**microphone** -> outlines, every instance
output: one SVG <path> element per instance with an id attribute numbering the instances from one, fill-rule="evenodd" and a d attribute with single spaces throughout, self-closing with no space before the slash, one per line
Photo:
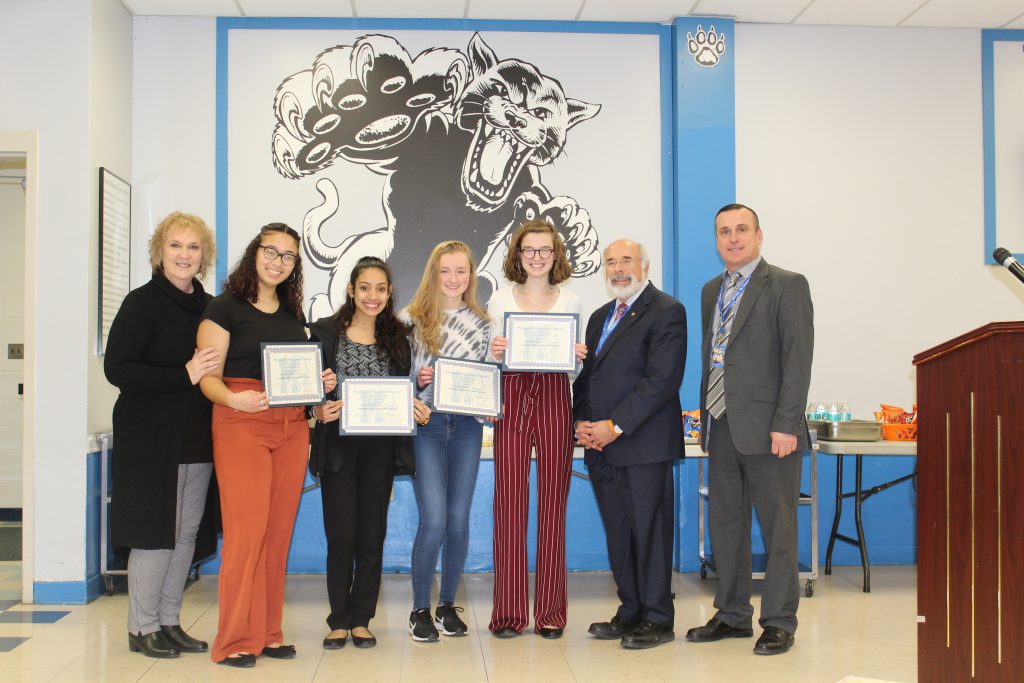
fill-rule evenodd
<path id="1" fill-rule="evenodd" d="M 1003 266 L 1008 270 L 1019 280 L 1024 284 L 1024 268 L 1011 254 L 1007 249 L 999 247 L 994 250 L 992 255 L 996 262 Z"/>

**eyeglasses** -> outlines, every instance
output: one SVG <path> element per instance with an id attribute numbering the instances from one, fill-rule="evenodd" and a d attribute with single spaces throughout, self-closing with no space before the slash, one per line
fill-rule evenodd
<path id="1" fill-rule="evenodd" d="M 608 259 L 604 261 L 604 264 L 607 269 L 612 269 L 620 265 L 626 268 L 631 267 L 634 263 L 643 260 L 641 259 L 635 259 L 631 257 L 626 257 L 617 260 L 615 259 Z"/>
<path id="2" fill-rule="evenodd" d="M 554 249 L 551 247 L 544 247 L 537 249 L 527 247 L 525 248 L 520 248 L 519 251 L 522 255 L 529 259 L 539 256 L 542 259 L 547 259 L 554 253 Z"/>
<path id="3" fill-rule="evenodd" d="M 260 248 L 263 252 L 264 256 L 267 260 L 272 262 L 280 258 L 285 266 L 290 266 L 294 264 L 297 258 L 297 254 L 290 252 L 282 252 L 270 245 L 260 245 Z"/>

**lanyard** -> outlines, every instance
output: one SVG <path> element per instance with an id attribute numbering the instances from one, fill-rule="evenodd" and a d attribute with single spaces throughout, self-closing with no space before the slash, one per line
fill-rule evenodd
<path id="1" fill-rule="evenodd" d="M 617 325 L 624 317 L 631 307 L 631 303 L 624 311 L 622 317 L 618 320 L 614 320 L 615 311 L 618 309 L 618 303 L 615 303 L 610 309 L 603 326 L 601 335 L 597 347 L 597 352 L 599 353 L 607 338 Z"/>
<path id="2" fill-rule="evenodd" d="M 723 301 L 724 291 L 726 284 L 724 277 L 717 299 L 717 305 L 719 312 L 719 326 L 715 337 L 723 333 L 727 316 L 733 306 L 740 297 L 748 284 L 753 273 L 750 273 L 738 286 L 727 304 Z"/>

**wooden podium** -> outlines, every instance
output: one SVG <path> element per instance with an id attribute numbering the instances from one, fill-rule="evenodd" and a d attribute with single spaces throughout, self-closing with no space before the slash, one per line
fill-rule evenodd
<path id="1" fill-rule="evenodd" d="M 1024 430 L 1024 321 L 987 325 L 915 356 L 919 410 L 918 457 L 918 680 L 927 683 L 976 681 L 985 682 L 1024 682 Z"/>

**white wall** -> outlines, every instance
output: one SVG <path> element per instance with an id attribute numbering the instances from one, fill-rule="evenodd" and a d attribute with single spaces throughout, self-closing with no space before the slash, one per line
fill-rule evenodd
<path id="1" fill-rule="evenodd" d="M 36 130 L 39 136 L 38 232 L 39 258 L 29 267 L 35 289 L 35 386 L 25 387 L 38 419 L 31 426 L 35 450 L 34 491 L 34 560 L 32 570 L 36 582 L 79 582 L 85 578 L 86 453 L 88 445 L 90 403 L 95 399 L 97 412 L 109 412 L 110 392 L 95 385 L 97 361 L 93 356 L 95 333 L 97 164 L 124 164 L 130 172 L 130 74 L 131 20 L 118 0 L 97 0 L 93 4 L 74 0 L 41 0 L 0 5 L 0 45 L 20 59 L 0 61 L 0 83 L 4 83 L 4 98 L 0 113 L 0 129 Z"/>
<path id="2" fill-rule="evenodd" d="M 855 417 L 869 417 L 881 402 L 910 406 L 915 400 L 913 354 L 988 322 L 1021 318 L 1024 289 L 1003 269 L 984 265 L 980 33 L 975 30 L 928 30 L 738 25 L 736 29 L 737 199 L 758 210 L 765 236 L 763 254 L 773 264 L 804 273 L 810 281 L 816 316 L 816 339 L 811 396 L 851 400 Z"/>
<path id="3" fill-rule="evenodd" d="M 215 90 L 216 24 L 213 18 L 179 18 L 141 17 L 134 20 L 133 88 L 134 92 L 133 163 L 134 177 L 132 235 L 132 287 L 139 286 L 150 279 L 146 245 L 153 228 L 165 216 L 176 209 L 199 215 L 215 230 Z M 209 291 L 213 290 L 213 268 L 204 283 Z"/>

